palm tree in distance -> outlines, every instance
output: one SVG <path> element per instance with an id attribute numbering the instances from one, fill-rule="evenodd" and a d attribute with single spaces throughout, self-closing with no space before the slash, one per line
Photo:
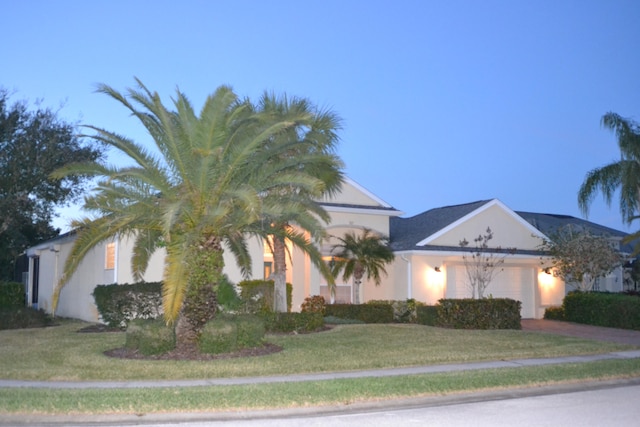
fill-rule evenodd
<path id="1" fill-rule="evenodd" d="M 313 192 L 301 191 L 300 187 L 284 186 L 268 193 L 265 198 L 272 198 L 276 204 L 286 199 L 289 205 L 298 207 L 287 211 L 278 216 L 265 216 L 261 221 L 269 226 L 265 233 L 272 237 L 266 240 L 270 246 L 274 261 L 274 267 L 271 277 L 274 281 L 274 312 L 287 312 L 286 283 L 286 265 L 287 251 L 286 240 L 304 251 L 332 285 L 333 278 L 311 237 L 317 242 L 324 236 L 323 224 L 328 222 L 329 216 L 318 201 L 324 196 L 335 194 L 341 187 L 343 181 L 342 162 L 335 153 L 335 148 L 339 138 L 337 132 L 340 128 L 341 119 L 333 112 L 320 110 L 305 98 L 278 96 L 265 92 L 255 108 L 266 120 L 275 121 L 290 120 L 290 117 L 297 117 L 293 124 L 272 137 L 274 144 L 287 145 L 289 149 L 282 152 L 282 158 L 273 158 L 279 165 L 285 178 L 289 168 L 294 168 L 297 173 L 304 173 L 323 184 Z"/>
<path id="2" fill-rule="evenodd" d="M 289 148 L 275 137 L 298 120 L 293 114 L 284 121 L 276 121 L 257 114 L 249 102 L 239 100 L 230 87 L 222 86 L 207 98 L 199 114 L 195 112 L 186 96 L 177 90 L 170 109 L 163 104 L 158 94 L 150 91 L 136 78 L 137 86 L 123 94 L 106 85 L 99 86 L 98 91 L 123 104 L 143 125 L 154 142 L 154 153 L 118 134 L 96 127 L 89 126 L 95 133 L 92 137 L 121 152 L 131 160 L 132 166 L 107 166 L 97 163 L 78 164 L 57 171 L 55 177 L 84 174 L 100 179 L 92 195 L 86 198 L 84 208 L 95 215 L 77 222 L 78 235 L 54 295 L 54 311 L 61 288 L 76 270 L 86 254 L 99 243 L 119 237 L 134 238 L 132 272 L 137 280 L 141 279 L 154 252 L 162 246 L 166 251 L 163 292 L 163 304 L 166 322 L 175 323 L 177 347 L 190 350 L 205 323 L 215 316 L 217 287 L 220 282 L 224 265 L 223 252 L 225 246 L 232 252 L 243 273 L 249 276 L 251 267 L 246 237 L 257 232 L 254 225 L 265 217 L 281 217 L 289 210 L 298 211 L 293 199 L 280 199 L 277 204 L 264 196 L 294 189 L 304 194 L 314 194 L 324 183 L 291 167 L 284 178 L 280 161 Z"/>
<path id="3" fill-rule="evenodd" d="M 360 303 L 360 287 L 365 274 L 368 280 L 373 279 L 376 286 L 381 284 L 381 274 L 386 275 L 385 265 L 392 262 L 396 256 L 388 245 L 389 241 L 388 237 L 377 235 L 369 229 L 365 228 L 359 236 L 354 232 L 348 232 L 342 237 L 335 237 L 341 242 L 332 246 L 332 252 L 335 256 L 332 260 L 332 273 L 336 278 L 342 271 L 342 277 L 344 281 L 354 278 L 354 303 Z"/>
<path id="4" fill-rule="evenodd" d="M 588 172 L 579 190 L 578 197 L 579 206 L 584 215 L 588 214 L 589 208 L 595 196 L 598 192 L 602 193 L 606 202 L 610 205 L 614 194 L 618 189 L 620 193 L 620 211 L 624 222 L 629 224 L 636 218 L 640 208 L 640 127 L 636 122 L 622 117 L 614 113 L 609 112 L 603 116 L 601 122 L 603 126 L 613 131 L 616 135 L 621 157 L 620 160 L 592 170 Z"/>

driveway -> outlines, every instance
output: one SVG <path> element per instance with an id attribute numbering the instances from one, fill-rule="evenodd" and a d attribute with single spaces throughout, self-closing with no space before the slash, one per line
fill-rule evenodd
<path id="1" fill-rule="evenodd" d="M 523 331 L 539 332 L 569 336 L 629 345 L 640 346 L 640 331 L 610 328 L 580 324 L 561 321 L 539 319 L 523 319 L 521 323 Z"/>

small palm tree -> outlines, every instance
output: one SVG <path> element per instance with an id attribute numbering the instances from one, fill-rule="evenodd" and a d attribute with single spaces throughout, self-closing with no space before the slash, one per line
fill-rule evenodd
<path id="1" fill-rule="evenodd" d="M 342 272 L 343 280 L 347 281 L 353 277 L 354 281 L 354 303 L 360 303 L 360 286 L 365 274 L 368 280 L 373 279 L 377 287 L 381 281 L 381 274 L 386 275 L 385 265 L 392 262 L 396 256 L 388 245 L 389 238 L 374 233 L 369 229 L 365 228 L 360 236 L 353 232 L 348 232 L 342 237 L 336 237 L 341 242 L 333 246 L 332 251 L 335 255 L 332 261 L 332 273 L 335 278 Z"/>
<path id="2" fill-rule="evenodd" d="M 86 254 L 99 243 L 119 237 L 131 236 L 134 240 L 132 268 L 136 280 L 141 278 L 153 253 L 160 247 L 166 248 L 163 294 L 165 318 L 168 323 L 176 323 L 177 346 L 184 349 L 192 348 L 204 324 L 215 315 L 217 287 L 222 278 L 224 265 L 223 250 L 229 248 L 244 273 L 250 275 L 250 259 L 246 239 L 255 231 L 255 224 L 265 217 L 280 217 L 290 210 L 298 212 L 292 199 L 272 200 L 264 195 L 291 189 L 311 194 L 324 183 L 292 168 L 283 176 L 281 159 L 290 148 L 275 137 L 298 119 L 293 115 L 286 121 L 268 120 L 255 112 L 249 101 L 240 101 L 229 87 L 221 86 L 207 98 L 199 114 L 195 112 L 186 96 L 178 90 L 171 109 L 165 106 L 157 93 L 151 92 L 137 79 L 138 87 L 123 94 L 106 85 L 101 85 L 98 90 L 125 106 L 145 127 L 154 144 L 154 152 L 116 133 L 90 126 L 95 133 L 92 137 L 129 157 L 130 165 L 108 166 L 94 162 L 70 166 L 58 171 L 56 177 L 83 174 L 100 179 L 92 195 L 86 198 L 84 208 L 95 216 L 78 221 L 78 235 L 64 268 L 64 273 L 55 290 L 54 307 L 61 288 L 76 270 Z M 302 153 L 298 161 L 306 163 Z"/>
<path id="3" fill-rule="evenodd" d="M 279 312 L 287 311 L 286 288 L 286 240 L 301 249 L 328 279 L 332 284 L 332 277 L 323 260 L 320 252 L 309 237 L 315 237 L 316 242 L 324 236 L 324 228 L 322 223 L 327 223 L 329 219 L 327 212 L 317 201 L 326 195 L 336 194 L 343 182 L 342 162 L 334 152 L 338 139 L 337 131 L 340 127 L 340 118 L 333 112 L 320 110 L 305 98 L 278 96 L 265 92 L 260 99 L 256 109 L 266 120 L 285 121 L 296 118 L 292 125 L 273 136 L 273 143 L 289 145 L 289 149 L 284 152 L 282 158 L 273 160 L 279 163 L 281 172 L 285 177 L 291 167 L 298 173 L 308 174 L 313 180 L 318 180 L 323 184 L 312 192 L 300 191 L 299 187 L 282 187 L 268 193 L 265 197 L 273 199 L 278 203 L 285 199 L 298 209 L 282 212 L 280 216 L 263 218 L 261 223 L 269 225 L 265 232 L 273 238 L 268 240 L 274 259 L 274 268 L 271 276 L 274 281 L 274 311 Z"/>
<path id="4" fill-rule="evenodd" d="M 588 173 L 580 188 L 578 195 L 578 203 L 584 215 L 588 214 L 589 208 L 596 194 L 601 191 L 606 201 L 610 205 L 615 191 L 620 189 L 620 209 L 623 221 L 629 224 L 636 218 L 640 208 L 640 126 L 632 120 L 623 118 L 616 114 L 611 112 L 604 115 L 601 122 L 603 126 L 615 132 L 621 156 L 620 160 L 592 170 Z"/>

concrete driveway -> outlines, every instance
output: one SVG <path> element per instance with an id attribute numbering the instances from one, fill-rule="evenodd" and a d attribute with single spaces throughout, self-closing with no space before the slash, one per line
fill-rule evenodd
<path id="1" fill-rule="evenodd" d="M 580 324 L 562 321 L 530 319 L 523 319 L 521 323 L 523 331 L 541 332 L 583 338 L 629 345 L 640 346 L 640 331 L 610 328 Z"/>

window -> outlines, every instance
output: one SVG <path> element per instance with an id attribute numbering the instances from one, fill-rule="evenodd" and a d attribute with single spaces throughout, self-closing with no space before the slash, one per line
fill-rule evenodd
<path id="1" fill-rule="evenodd" d="M 105 269 L 109 270 L 113 270 L 115 267 L 115 258 L 116 246 L 115 242 L 111 242 L 106 245 L 105 260 Z"/>
<path id="2" fill-rule="evenodd" d="M 264 264 L 264 279 L 269 279 L 272 273 L 272 267 L 273 269 L 272 262 L 269 262 L 265 261 Z"/>

